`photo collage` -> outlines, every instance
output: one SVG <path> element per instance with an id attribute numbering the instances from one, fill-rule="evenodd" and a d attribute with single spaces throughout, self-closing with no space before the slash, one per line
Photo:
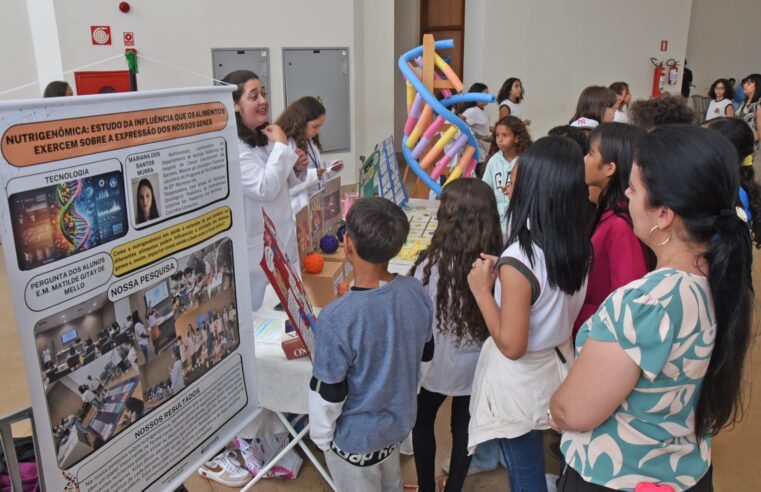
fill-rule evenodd
<path id="1" fill-rule="evenodd" d="M 112 303 L 105 292 L 40 321 L 35 326 L 34 331 L 59 466 L 67 470 L 207 372 L 237 348 L 240 343 L 234 274 L 232 240 L 223 238 L 185 256 L 176 258 L 177 267 L 174 273 Z"/>

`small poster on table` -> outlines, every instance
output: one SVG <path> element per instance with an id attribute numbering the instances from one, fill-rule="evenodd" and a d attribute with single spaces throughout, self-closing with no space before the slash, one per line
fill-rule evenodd
<path id="1" fill-rule="evenodd" d="M 305 206 L 295 214 L 297 239 L 299 259 L 300 264 L 303 265 L 306 255 L 312 252 L 314 248 L 312 241 L 312 237 L 310 227 L 310 216 L 308 206 Z"/>
<path id="2" fill-rule="evenodd" d="M 298 276 L 292 269 L 283 252 L 283 248 L 278 238 L 274 224 L 264 211 L 262 211 L 264 218 L 264 253 L 261 263 L 263 269 L 286 312 L 299 337 L 302 341 L 308 353 L 309 358 L 313 361 L 314 347 L 314 332 L 315 316 L 307 299 L 305 291 Z"/>
<path id="3" fill-rule="evenodd" d="M 394 149 L 394 143 L 393 136 L 389 136 L 380 143 L 364 163 L 360 172 L 359 189 L 362 197 L 379 195 L 388 199 L 402 207 L 408 202 L 409 196 L 403 181 Z"/>
<path id="4" fill-rule="evenodd" d="M 311 238 L 312 247 L 315 248 L 324 234 L 323 200 L 324 195 L 322 190 L 315 193 L 309 197 L 308 207 L 309 211 L 309 227 Z"/>
<path id="5" fill-rule="evenodd" d="M 328 234 L 335 234 L 341 220 L 340 193 L 340 177 L 338 176 L 326 182 L 322 191 L 323 195 L 322 205 L 323 223 L 323 235 Z"/>

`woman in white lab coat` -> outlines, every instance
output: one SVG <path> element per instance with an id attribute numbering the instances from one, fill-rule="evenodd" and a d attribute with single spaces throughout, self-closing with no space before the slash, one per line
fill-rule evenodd
<path id="1" fill-rule="evenodd" d="M 319 138 L 320 131 L 326 120 L 326 110 L 319 100 L 310 96 L 305 96 L 291 103 L 277 120 L 276 124 L 282 128 L 288 138 L 288 145 L 298 153 L 303 152 L 307 158 L 304 166 L 301 161 L 295 166 L 288 180 L 290 191 L 291 203 L 294 214 L 299 212 L 303 207 L 307 205 L 309 196 L 319 191 L 325 181 L 337 175 L 343 167 L 343 161 L 334 161 L 328 167 L 322 162 L 320 153 L 322 149 Z"/>
<path id="2" fill-rule="evenodd" d="M 288 259 L 297 275 L 299 271 L 297 245 L 293 211 L 290 203 L 287 179 L 298 159 L 297 154 L 287 146 L 287 136 L 278 125 L 268 125 L 268 102 L 265 89 L 259 77 L 251 71 L 240 70 L 228 74 L 223 81 L 236 87 L 233 96 L 239 143 L 239 151 L 246 223 L 252 308 L 256 311 L 261 305 L 268 281 L 260 265 L 263 253 L 263 233 L 264 229 L 262 211 L 263 209 L 273 222 Z"/>

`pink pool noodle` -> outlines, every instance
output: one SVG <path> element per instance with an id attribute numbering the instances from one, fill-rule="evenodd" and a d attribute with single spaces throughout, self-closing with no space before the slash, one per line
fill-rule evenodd
<path id="1" fill-rule="evenodd" d="M 465 134 L 461 134 L 455 141 L 450 149 L 448 149 L 443 157 L 438 162 L 430 175 L 433 179 L 437 179 L 440 176 L 444 169 L 451 161 L 456 154 L 468 141 L 468 136 Z"/>
<path id="2" fill-rule="evenodd" d="M 437 116 L 433 123 L 432 123 L 424 133 L 422 138 L 412 151 L 412 156 L 417 160 L 423 151 L 429 144 L 431 140 L 444 124 L 445 120 L 442 116 Z"/>
<path id="3" fill-rule="evenodd" d="M 477 164 L 476 159 L 471 157 L 471 161 L 468 166 L 464 175 L 466 177 L 468 177 L 472 175 Z"/>

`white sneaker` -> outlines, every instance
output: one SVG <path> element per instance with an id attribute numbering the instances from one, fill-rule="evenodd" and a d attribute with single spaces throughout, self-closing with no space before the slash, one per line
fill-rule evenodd
<path id="1" fill-rule="evenodd" d="M 198 473 L 207 479 L 215 481 L 223 485 L 231 487 L 244 487 L 253 477 L 249 471 L 239 466 L 235 451 L 230 450 L 226 450 L 199 468 Z"/>

